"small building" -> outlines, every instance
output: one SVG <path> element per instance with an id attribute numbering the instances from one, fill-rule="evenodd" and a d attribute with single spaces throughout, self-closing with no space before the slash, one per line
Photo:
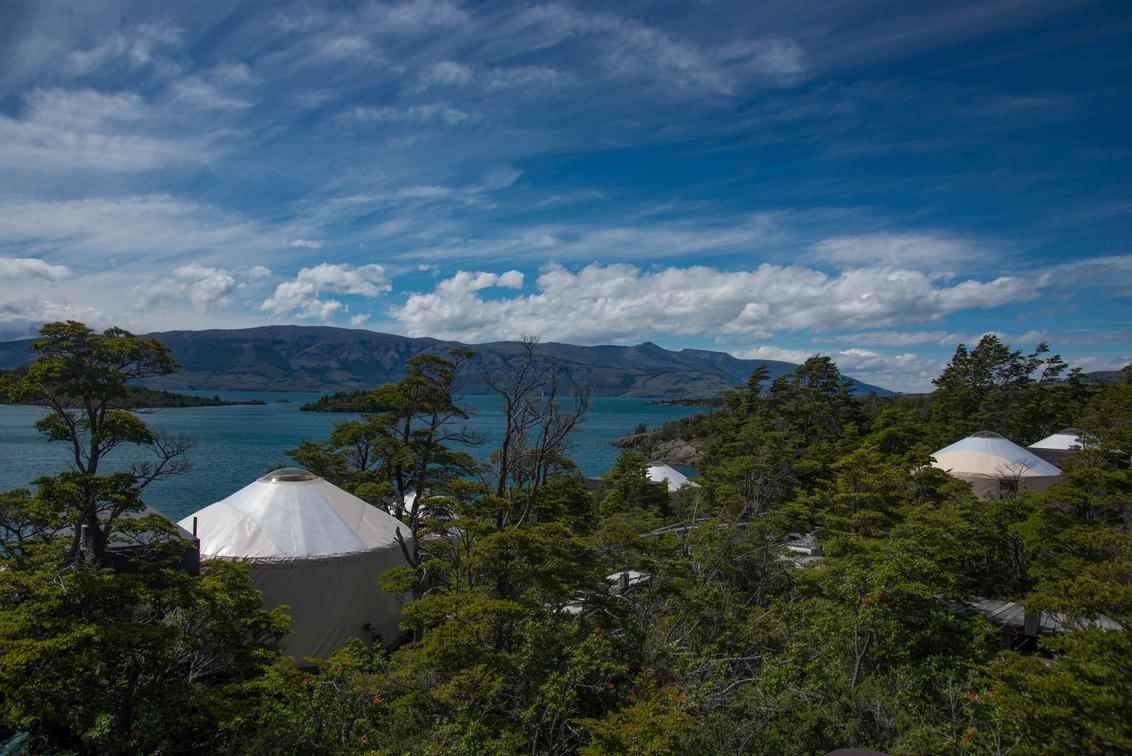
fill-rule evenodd
<path id="1" fill-rule="evenodd" d="M 1031 452 L 1059 468 L 1063 467 L 1065 460 L 1078 450 L 1084 448 L 1088 443 L 1083 437 L 1083 433 L 1079 430 L 1072 428 L 1065 428 L 1027 447 Z"/>
<path id="2" fill-rule="evenodd" d="M 1024 491 L 1043 492 L 1060 479 L 1060 470 L 1049 462 L 998 434 L 990 431 L 980 431 L 933 453 L 933 466 L 969 483 L 980 498 L 993 499 L 1009 497 Z"/>
<path id="3" fill-rule="evenodd" d="M 647 469 L 648 480 L 655 484 L 664 484 L 670 493 L 674 493 L 686 487 L 699 487 L 699 485 L 669 465 L 661 462 L 650 462 Z"/>
<path id="4" fill-rule="evenodd" d="M 266 608 L 286 605 L 292 617 L 292 632 L 282 643 L 283 650 L 301 663 L 307 657 L 327 658 L 350 637 L 365 639 L 376 636 L 388 645 L 399 638 L 402 597 L 382 591 L 377 578 L 388 569 L 407 564 L 397 536 L 399 529 L 407 542 L 411 537 L 398 519 L 305 470 L 286 468 L 269 473 L 242 489 L 180 521 L 179 525 L 197 534 L 202 558 L 237 560 L 249 563 L 252 579 L 262 592 Z"/>

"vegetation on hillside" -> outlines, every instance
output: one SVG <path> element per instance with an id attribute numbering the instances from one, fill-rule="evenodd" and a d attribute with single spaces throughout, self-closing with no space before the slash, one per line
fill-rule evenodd
<path id="1" fill-rule="evenodd" d="M 0 706 L 4 735 L 24 737 L 32 750 L 300 753 L 820 753 L 853 745 L 902 754 L 1132 752 L 1132 534 L 1132 477 L 1124 450 L 1132 449 L 1132 369 L 1108 386 L 1086 385 L 1042 347 L 1024 355 L 989 337 L 972 349 L 960 348 L 931 395 L 898 402 L 858 401 L 831 360 L 818 356 L 773 381 L 759 370 L 717 410 L 685 423 L 702 448 L 700 487 L 671 496 L 647 480 L 644 455 L 628 449 L 595 492 L 567 459 L 569 432 L 583 416 L 588 397 L 565 391 L 533 342 L 521 366 L 492 380 L 504 409 L 506 442 L 482 468 L 452 444 L 470 442 L 456 398 L 465 351 L 415 357 L 404 380 L 378 391 L 384 410 L 339 424 L 328 439 L 304 442 L 290 456 L 407 523 L 406 566 L 381 576 L 384 586 L 412 594 L 403 611 L 408 642 L 391 652 L 352 640 L 315 670 L 298 671 L 271 649 L 280 618 L 258 608 L 239 569 L 217 568 L 201 579 L 159 572 L 117 573 L 68 549 L 59 523 L 86 520 L 90 501 L 140 501 L 140 480 L 110 485 L 92 471 L 46 478 L 1 498 Z M 1096 442 L 1067 461 L 1062 480 L 1047 492 L 981 502 L 963 483 L 925 464 L 930 450 L 984 427 L 1026 443 L 1068 425 L 1080 427 Z M 966 607 L 977 597 L 1012 600 L 1055 615 L 1067 632 L 1004 650 L 999 628 Z M 81 356 L 49 350 L 59 327 L 48 326 L 39 370 L 43 402 Z M 125 444 L 152 444 L 139 420 L 110 412 L 89 419 Z M 786 546 L 796 533 L 812 533 L 826 553 L 804 568 Z M 155 344 L 125 350 L 158 370 L 174 369 Z M 99 384 L 109 397 L 124 371 L 114 367 Z M 106 332 L 110 343 L 130 345 L 128 333 Z M 64 439 L 64 427 L 49 421 L 41 430 Z"/>

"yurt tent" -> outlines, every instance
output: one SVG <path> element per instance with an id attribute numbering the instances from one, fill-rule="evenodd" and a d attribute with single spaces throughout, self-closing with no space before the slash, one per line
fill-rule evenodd
<path id="1" fill-rule="evenodd" d="M 291 635 L 284 639 L 283 650 L 300 662 L 307 657 L 326 658 L 350 637 L 366 638 L 375 633 L 387 644 L 399 636 L 400 597 L 380 590 L 378 578 L 386 569 L 407 564 L 396 536 L 398 528 L 409 539 L 406 529 L 397 519 L 306 470 L 287 468 L 272 472 L 223 499 L 185 518 L 178 524 L 198 535 L 201 558 L 242 560 L 250 563 L 251 577 L 263 593 L 265 606 L 272 608 L 286 603 L 293 618 Z"/>
<path id="2" fill-rule="evenodd" d="M 1036 455 L 1060 468 L 1072 453 L 1086 446 L 1086 442 L 1082 438 L 1081 431 L 1071 428 L 1066 428 L 1026 447 Z"/>
<path id="3" fill-rule="evenodd" d="M 665 484 L 670 494 L 687 486 L 698 487 L 697 484 L 675 469 L 666 464 L 658 462 L 651 462 L 647 469 L 647 476 L 652 483 Z"/>
<path id="4" fill-rule="evenodd" d="M 1061 476 L 1058 468 L 1024 448 L 993 432 L 980 431 L 933 453 L 933 466 L 971 484 L 976 494 L 983 498 L 1001 498 L 1019 491 L 1044 491 Z"/>

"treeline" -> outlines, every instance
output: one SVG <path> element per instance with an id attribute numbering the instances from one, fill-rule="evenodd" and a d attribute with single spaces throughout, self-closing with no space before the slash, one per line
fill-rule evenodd
<path id="1" fill-rule="evenodd" d="M 478 441 L 459 425 L 468 416 L 457 401 L 465 352 L 415 357 L 404 381 L 377 390 L 384 410 L 339 424 L 328 439 L 307 441 L 289 452 L 292 459 L 403 520 L 407 565 L 382 576 L 383 585 L 411 596 L 404 609 L 407 641 L 393 650 L 353 641 L 314 669 L 298 670 L 272 649 L 285 618 L 259 609 L 245 574 L 232 565 L 213 565 L 201 579 L 107 571 L 52 527 L 71 520 L 110 524 L 116 501 L 139 502 L 145 478 L 110 479 L 89 468 L 37 481 L 37 492 L 10 492 L 1 501 L 0 701 L 5 731 L 36 750 L 309 753 L 823 753 L 848 745 L 899 753 L 1118 753 L 1132 751 L 1132 535 L 1132 472 L 1132 370 L 1103 388 L 1088 385 L 1043 346 L 1025 355 L 989 337 L 972 349 L 960 348 L 930 397 L 898 402 L 858 402 L 829 358 L 814 358 L 773 382 L 760 370 L 702 421 L 701 485 L 673 495 L 646 480 L 644 456 L 627 449 L 595 492 L 567 458 L 569 433 L 585 415 L 587 396 L 566 391 L 532 341 L 519 367 L 491 379 L 503 412 L 502 444 L 483 466 L 453 447 Z M 1090 443 L 1066 463 L 1062 480 L 1046 493 L 982 502 L 967 485 L 926 464 L 929 451 L 984 427 L 1026 444 L 1069 424 L 1082 429 Z M 969 607 L 977 598 L 1010 600 L 1055 617 L 1064 631 L 1019 648 L 1003 648 L 1001 629 Z M 121 443 L 157 442 L 120 415 L 101 431 Z M 825 553 L 805 568 L 787 544 L 810 533 Z M 46 367 L 16 391 L 47 396 L 56 373 Z M 45 339 L 102 339 L 73 325 L 45 327 Z M 158 345 L 142 344 L 148 371 L 174 369 Z M 112 380 L 83 389 L 111 394 Z"/>
<path id="2" fill-rule="evenodd" d="M 338 392 L 320 397 L 318 400 L 304 404 L 300 407 L 301 411 L 353 413 L 373 413 L 380 412 L 386 409 L 375 397 L 375 392 L 370 390 L 357 390 L 345 392 Z"/>
<path id="3" fill-rule="evenodd" d="M 134 385 L 126 384 L 122 386 L 122 393 L 107 403 L 107 407 L 117 409 L 144 409 L 252 405 L 265 405 L 265 401 L 261 399 L 235 400 L 223 400 L 217 394 L 211 397 L 190 395 Z M 0 371 L 0 404 L 19 404 L 32 405 L 38 403 L 33 399 L 25 396 L 14 401 L 3 387 L 6 382 L 18 380 L 22 371 Z M 56 399 L 62 407 L 77 408 L 81 405 L 82 397 L 76 396 L 61 396 Z"/>

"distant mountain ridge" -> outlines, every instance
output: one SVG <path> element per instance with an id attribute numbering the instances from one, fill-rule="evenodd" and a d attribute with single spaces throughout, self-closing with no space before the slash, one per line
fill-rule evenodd
<path id="1" fill-rule="evenodd" d="M 373 388 L 402 378 L 406 361 L 415 355 L 460 346 L 476 351 L 464 389 L 468 393 L 485 393 L 484 375 L 506 368 L 521 355 L 519 342 L 498 342 L 471 345 L 428 338 L 413 338 L 371 331 L 323 326 L 279 326 L 240 329 L 184 330 L 145 334 L 168 344 L 183 370 L 145 383 L 151 387 L 167 389 L 317 391 L 321 392 Z M 740 359 L 725 353 L 699 349 L 667 350 L 649 342 L 633 346 L 582 346 L 550 342 L 540 344 L 540 353 L 555 360 L 564 379 L 591 387 L 593 395 L 662 398 L 694 398 L 714 396 L 745 382 L 755 367 L 766 366 L 773 378 L 793 370 L 795 364 L 777 361 Z M 12 369 L 31 361 L 27 349 L 32 340 L 0 342 L 0 369 Z M 893 392 L 854 380 L 855 392 L 889 395 Z"/>

